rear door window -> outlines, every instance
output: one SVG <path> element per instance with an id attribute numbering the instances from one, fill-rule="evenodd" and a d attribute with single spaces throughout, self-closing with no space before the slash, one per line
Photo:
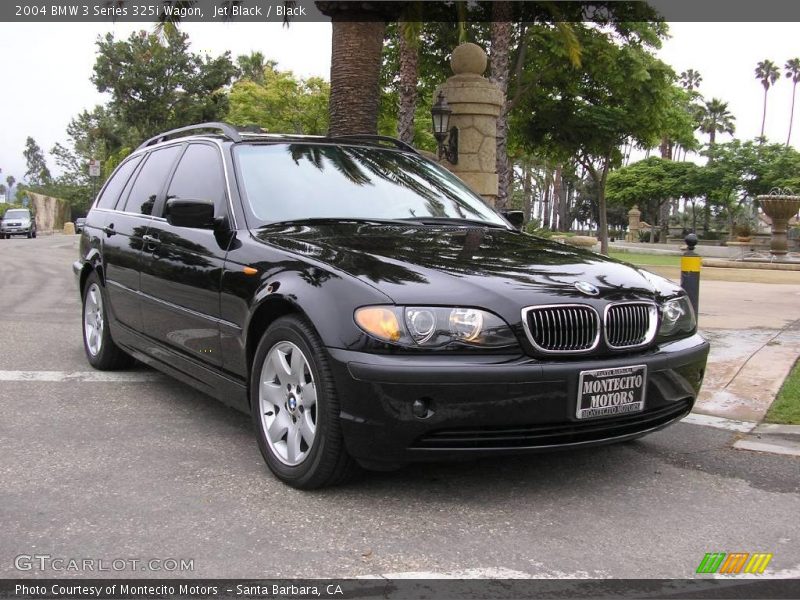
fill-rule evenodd
<path id="1" fill-rule="evenodd" d="M 174 163 L 182 149 L 181 144 L 153 151 L 149 154 L 135 181 L 129 193 L 123 210 L 126 212 L 150 215 L 162 189 L 166 178 L 172 169 Z"/>

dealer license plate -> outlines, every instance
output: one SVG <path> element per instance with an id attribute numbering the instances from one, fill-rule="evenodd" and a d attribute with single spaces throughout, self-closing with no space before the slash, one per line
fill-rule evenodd
<path id="1" fill-rule="evenodd" d="M 638 365 L 626 367 L 582 371 L 579 376 L 579 386 L 576 416 L 581 419 L 617 415 L 642 411 L 644 407 L 647 372 L 646 365 Z"/>

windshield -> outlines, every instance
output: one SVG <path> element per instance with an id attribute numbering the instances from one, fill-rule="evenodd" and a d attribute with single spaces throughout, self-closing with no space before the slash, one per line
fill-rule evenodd
<path id="1" fill-rule="evenodd" d="M 418 219 L 467 220 L 502 226 L 506 223 L 475 194 L 445 169 L 419 156 L 387 149 L 319 144 L 298 143 L 269 145 L 240 145 L 235 148 L 236 160 L 247 201 L 258 226 L 273 222 L 312 219 Z"/>
<path id="2" fill-rule="evenodd" d="M 4 219 L 30 219 L 30 214 L 28 210 L 21 210 L 8 210 L 5 214 Z"/>

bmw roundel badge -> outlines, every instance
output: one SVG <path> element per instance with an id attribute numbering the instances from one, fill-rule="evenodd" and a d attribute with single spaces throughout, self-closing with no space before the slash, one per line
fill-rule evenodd
<path id="1" fill-rule="evenodd" d="M 587 295 L 591 296 L 595 296 L 599 295 L 599 289 L 595 286 L 590 283 L 583 281 L 579 281 L 574 283 L 574 287 L 579 291 Z"/>

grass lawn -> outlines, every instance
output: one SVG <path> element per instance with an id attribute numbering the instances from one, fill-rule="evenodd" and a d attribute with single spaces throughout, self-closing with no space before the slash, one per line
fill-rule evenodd
<path id="1" fill-rule="evenodd" d="M 798 361 L 784 383 L 776 399 L 768 411 L 766 417 L 766 422 L 800 425 L 800 361 Z"/>
<path id="2" fill-rule="evenodd" d="M 637 265 L 673 266 L 680 267 L 680 256 L 648 254 L 644 254 L 610 251 L 609 255 L 613 258 Z"/>

